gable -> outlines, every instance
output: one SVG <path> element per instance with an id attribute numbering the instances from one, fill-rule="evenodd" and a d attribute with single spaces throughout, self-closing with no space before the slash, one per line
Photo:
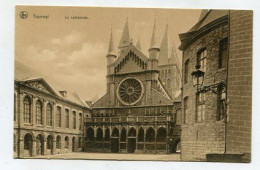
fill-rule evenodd
<path id="1" fill-rule="evenodd" d="M 117 59 L 114 64 L 115 68 L 115 73 L 123 73 L 134 72 L 145 71 L 147 67 L 147 62 L 148 58 L 134 46 L 130 45 Z"/>
<path id="2" fill-rule="evenodd" d="M 43 78 L 38 78 L 40 79 L 36 79 L 26 80 L 22 82 L 22 83 L 27 86 L 43 92 L 57 96 L 57 94 L 55 92 L 47 83 Z"/>

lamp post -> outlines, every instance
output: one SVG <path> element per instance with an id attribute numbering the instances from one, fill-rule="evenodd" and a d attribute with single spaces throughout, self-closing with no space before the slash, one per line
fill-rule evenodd
<path id="1" fill-rule="evenodd" d="M 205 93 L 210 91 L 211 92 L 215 94 L 222 94 L 220 95 L 225 96 L 226 90 L 226 83 L 225 81 L 221 81 L 221 82 L 209 85 L 203 85 L 204 81 L 204 78 L 205 72 L 201 71 L 200 69 L 200 65 L 197 65 L 195 66 L 196 70 L 191 73 L 193 82 L 193 87 L 196 87 L 198 93 L 199 92 Z"/>

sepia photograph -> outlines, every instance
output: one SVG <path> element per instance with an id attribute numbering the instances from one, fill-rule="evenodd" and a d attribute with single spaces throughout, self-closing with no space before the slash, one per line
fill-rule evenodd
<path id="1" fill-rule="evenodd" d="M 13 145 L 13 159 L 49 159 L 149 161 L 220 162 L 251 163 L 252 112 L 252 72 L 253 50 L 253 10 L 215 9 L 135 8 L 51 6 L 27 6 L 17 5 L 15 9 L 14 74 Z"/>

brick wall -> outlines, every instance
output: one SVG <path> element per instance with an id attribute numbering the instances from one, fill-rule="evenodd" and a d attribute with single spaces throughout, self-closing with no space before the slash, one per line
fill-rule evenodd
<path id="1" fill-rule="evenodd" d="M 253 11 L 239 11 L 231 10 L 230 13 L 230 43 L 228 79 L 228 88 L 227 92 L 228 100 L 228 112 L 227 135 L 227 152 L 232 153 L 246 153 L 246 158 L 250 160 L 251 146 L 251 136 L 252 102 L 252 37 Z"/>
<path id="2" fill-rule="evenodd" d="M 188 96 L 188 103 L 187 124 L 182 124 L 181 153 L 181 159 L 185 161 L 197 161 L 206 160 L 206 153 L 224 153 L 224 149 L 225 145 L 224 136 L 225 122 L 216 120 L 217 108 L 217 95 L 210 92 L 206 93 L 205 108 L 205 121 L 200 123 L 195 122 L 196 104 L 196 90 L 193 86 L 191 72 L 195 69 L 197 54 L 200 49 L 205 48 L 207 49 L 207 67 L 204 81 L 204 85 L 208 85 L 212 84 L 217 83 L 226 79 L 226 68 L 219 69 L 218 64 L 219 60 L 219 42 L 228 36 L 228 25 L 229 24 L 225 23 L 211 30 L 198 39 L 192 44 L 184 50 L 183 57 L 183 67 L 184 69 L 184 64 L 189 58 L 189 65 L 188 82 L 183 85 L 183 99 Z M 182 108 L 184 111 L 184 104 Z"/>

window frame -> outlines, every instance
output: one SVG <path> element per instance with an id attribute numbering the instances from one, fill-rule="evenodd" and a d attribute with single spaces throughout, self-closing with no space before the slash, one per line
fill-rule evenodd
<path id="1" fill-rule="evenodd" d="M 219 62 L 218 60 L 219 64 L 219 69 L 225 68 L 227 67 L 228 51 L 229 46 L 228 41 L 228 37 L 226 37 L 222 39 L 219 41 Z M 223 56 L 225 56 L 225 59 L 223 59 Z M 225 54 L 227 55 L 222 55 Z M 222 62 L 225 61 L 224 63 Z M 224 49 L 223 47 L 224 45 Z"/>
<path id="2" fill-rule="evenodd" d="M 43 105 L 41 101 L 37 100 L 35 106 L 36 111 L 35 109 L 36 115 L 36 124 L 41 125 L 43 125 Z"/>
<path id="3" fill-rule="evenodd" d="M 197 65 L 200 65 L 200 70 L 204 72 L 205 74 L 207 71 L 207 58 L 208 52 L 206 47 L 204 47 L 200 49 L 197 53 Z M 203 53 L 203 57 L 202 55 Z"/>
<path id="4" fill-rule="evenodd" d="M 182 123 L 185 124 L 187 124 L 187 115 L 189 111 L 188 103 L 189 99 L 189 98 L 187 95 L 183 100 L 184 100 L 184 104 L 183 115 L 183 119 Z"/>
<path id="5" fill-rule="evenodd" d="M 196 123 L 201 123 L 205 121 L 205 115 L 206 109 L 205 110 L 206 103 L 205 105 L 206 101 L 205 103 L 206 99 L 206 94 L 202 92 L 198 92 L 197 94 L 196 92 L 196 113 L 195 117 Z"/>
<path id="6" fill-rule="evenodd" d="M 31 100 L 27 95 L 25 98 L 24 96 L 23 105 L 23 109 L 24 123 L 32 123 L 32 119 L 31 110 L 32 104 Z"/>
<path id="7" fill-rule="evenodd" d="M 191 60 L 187 59 L 184 64 L 184 84 L 187 84 L 188 83 L 189 69 L 190 61 Z"/>

